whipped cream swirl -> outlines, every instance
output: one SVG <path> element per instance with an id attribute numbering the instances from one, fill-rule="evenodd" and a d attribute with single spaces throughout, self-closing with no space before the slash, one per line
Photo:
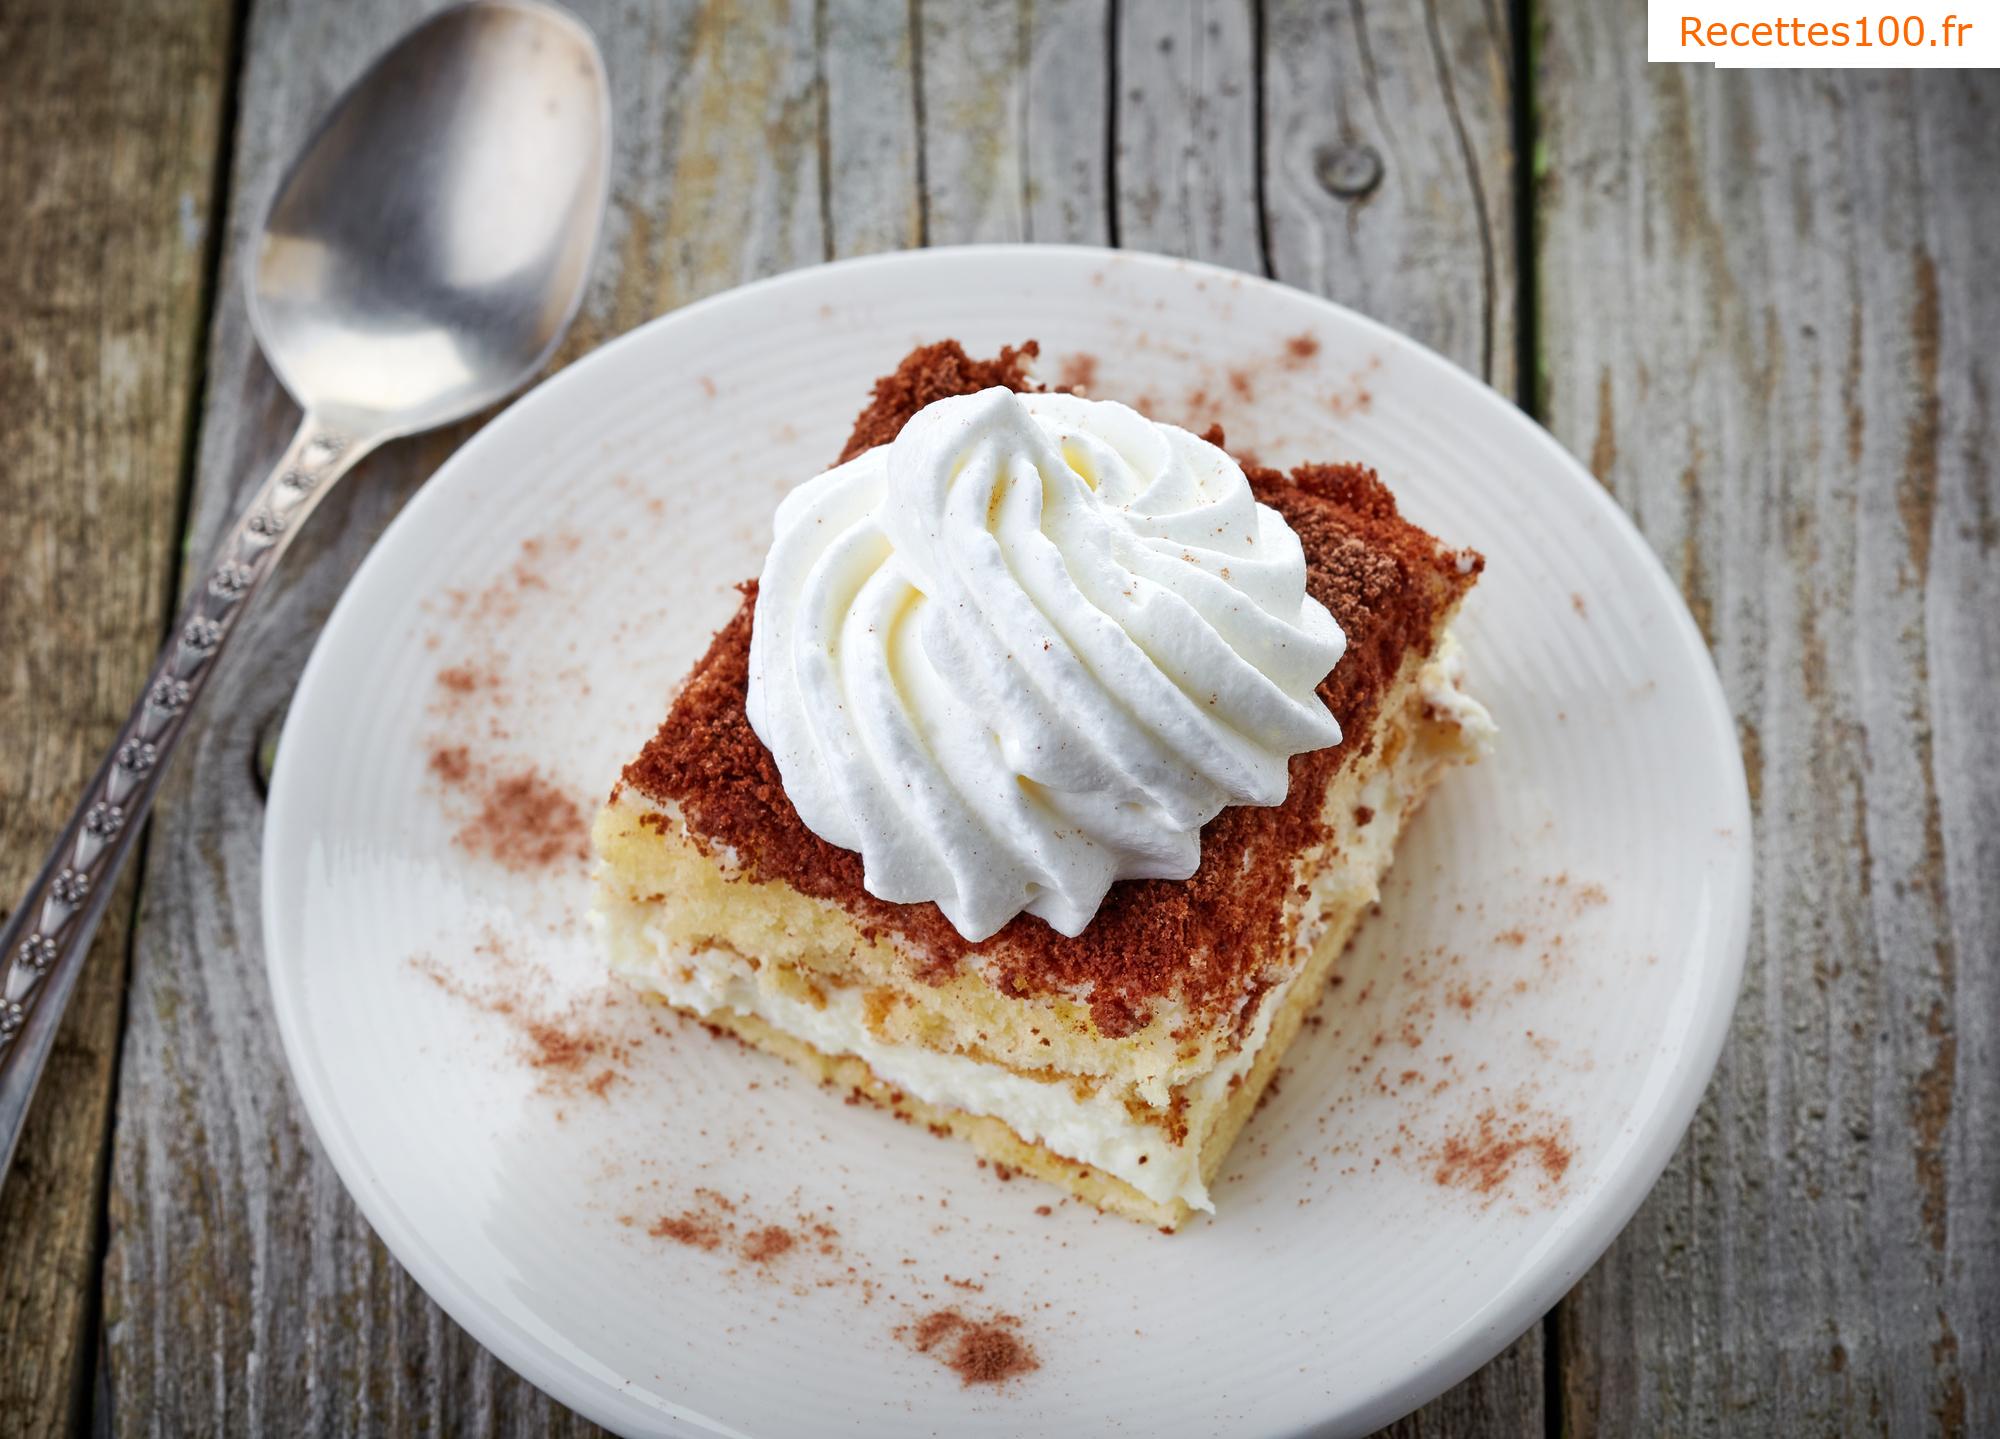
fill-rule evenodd
<path id="1" fill-rule="evenodd" d="M 1118 404 L 995 388 L 929 405 L 895 439 L 799 486 L 781 503 L 755 606 L 747 710 L 803 823 L 828 842 L 862 854 L 868 892 L 890 902 L 934 901 L 965 938 L 980 941 L 1025 910 L 1067 935 L 1080 934 L 1116 879 L 1191 877 L 1199 862 L 1199 829 L 1229 803 L 1277 805 L 1287 794 L 1289 756 L 1339 743 L 1340 729 L 1315 690 L 1344 652 L 1345 638 L 1326 609 L 1306 594 L 1302 545 L 1279 514 L 1255 501 L 1241 468 L 1215 445 Z"/>

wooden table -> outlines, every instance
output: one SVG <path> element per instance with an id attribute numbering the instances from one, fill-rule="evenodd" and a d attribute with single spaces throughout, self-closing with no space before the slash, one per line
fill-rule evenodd
<path id="1" fill-rule="evenodd" d="M 762 274 L 872 250 L 980 239 L 1112 243 L 1211 259 L 1331 296 L 1421 338 L 1518 399 L 1594 470 L 1676 574 L 1730 692 L 1756 809 L 1759 900 L 1736 1027 L 1692 1132 L 1633 1226 L 1559 1308 L 1475 1378 L 1398 1427 L 1409 1434 L 2000 1432 L 2000 725 L 2000 359 L 2000 82 L 1975 73 L 1725 72 L 1645 63 L 1642 1 L 1064 0 L 588 3 L 616 88 L 618 152 L 607 246 L 564 361 L 662 311 Z M 308 1131 L 277 1048 L 259 941 L 258 868 L 263 777 L 311 640 L 363 553 L 465 429 L 382 453 L 318 515 L 207 701 L 89 966 L 0 1211 L 0 1415 L 14 1432 L 569 1432 L 587 1429 L 496 1363 L 427 1301 L 360 1220 Z M 0 10 L 0 891 L 15 896 L 139 684 L 177 588 L 288 434 L 292 409 L 251 348 L 240 291 L 243 237 L 316 113 L 423 6 L 404 0 L 22 0 Z"/>

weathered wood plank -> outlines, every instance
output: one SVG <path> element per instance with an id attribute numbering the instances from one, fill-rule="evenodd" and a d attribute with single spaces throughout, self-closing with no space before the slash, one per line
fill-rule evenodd
<path id="1" fill-rule="evenodd" d="M 1281 0 L 1267 7 L 1264 187 L 1271 269 L 1275 277 L 1370 313 L 1436 348 L 1508 395 L 1516 394 L 1518 244 L 1515 217 L 1516 164 L 1511 128 L 1513 59 L 1506 7 L 1466 0 L 1348 6 Z"/>
<path id="2" fill-rule="evenodd" d="M 105 1428 L 116 1433 L 348 1431 L 576 1434 L 589 1428 L 504 1369 L 439 1312 L 374 1239 L 315 1146 L 284 1071 L 265 986 L 258 907 L 260 805 L 250 757 L 285 701 L 333 599 L 396 509 L 468 431 L 467 427 L 380 453 L 327 503 L 290 558 L 237 661 L 221 671 L 158 816 L 134 965 L 111 1185 L 112 1226 L 105 1278 Z M 613 78 L 618 147 L 607 249 L 566 357 L 662 310 L 775 269 L 817 261 L 826 251 L 820 165 L 821 99 L 813 3 L 624 7 L 607 1 L 579 7 L 602 39 Z M 201 436 L 191 540 L 197 553 L 210 544 L 290 425 L 291 409 L 252 351 L 236 282 L 245 229 L 317 112 L 421 7 L 384 0 L 334 7 L 272 1 L 252 8 L 225 260 L 209 362 L 213 378 Z M 894 220 L 861 208 L 853 218 L 863 233 L 888 234 Z"/>
<path id="3" fill-rule="evenodd" d="M 1545 1439 L 1548 1432 L 1545 1403 L 1547 1350 L 1540 1321 L 1481 1370 L 1433 1401 L 1377 1433 L 1376 1439 L 1507 1439 Z"/>
<path id="4" fill-rule="evenodd" d="M 921 243 L 923 212 L 918 170 L 920 160 L 914 48 L 908 7 L 867 0 L 826 0 L 819 47 L 825 102 L 821 150 L 826 218 L 827 259 L 913 247 Z"/>
<path id="5" fill-rule="evenodd" d="M 741 3 L 676 3 L 624 9 L 604 0 L 575 7 L 596 32 L 610 66 L 618 147 L 610 221 L 591 296 L 562 353 L 565 360 L 665 311 L 721 289 L 825 257 L 819 139 L 822 86 L 815 52 L 817 21 L 813 0 L 745 0 Z M 378 0 L 355 25 L 377 47 L 394 34 L 411 0 Z"/>
<path id="6" fill-rule="evenodd" d="M 1158 3 L 1122 7 L 1117 41 L 1118 85 L 1115 140 L 1118 236 L 1123 246 L 1213 262 L 1256 274 L 1268 274 L 1261 205 L 1258 35 L 1255 6 L 1248 0 L 1164 0 Z"/>
<path id="7" fill-rule="evenodd" d="M 921 0 L 916 8 L 925 244 L 1034 240 L 1102 244 L 1110 239 L 1108 152 L 1109 0 Z"/>
<path id="8" fill-rule="evenodd" d="M 1735 1031 L 1691 1136 L 1634 1224 L 1565 1304 L 1560 1323 L 1564 1425 L 1575 1433 L 1986 1433 L 2000 1424 L 2000 742 L 1984 714 L 2000 687 L 1993 414 L 2000 250 L 2000 86 L 1980 72 L 1732 71 L 1644 63 L 1642 3 L 1558 5 L 1541 30 L 1536 89 L 1548 160 L 1539 188 L 1542 364 L 1549 422 L 1633 514 L 1680 583 L 1713 649 L 1738 719 L 1756 813 L 1759 904 Z"/>
<path id="9" fill-rule="evenodd" d="M 1110 151 L 1113 98 L 1108 62 L 1114 12 L 1111 0 L 1029 0 L 1026 15 L 1023 141 L 1027 166 L 1024 239 L 1042 243 L 1112 244 Z"/>
<path id="10" fill-rule="evenodd" d="M 0 503 L 8 549 L 0 570 L 0 904 L 11 904 L 26 886 L 141 686 L 165 624 L 209 258 L 206 229 L 214 198 L 230 44 L 230 6 L 111 0 L 107 3 L 14 5 L 0 11 L 0 190 L 10 201 L 0 239 Z M 61 1434 L 82 1415 L 93 1357 L 102 1198 L 133 889 L 129 877 L 109 910 L 58 1038 L 0 1206 L 0 1409 L 12 1434 Z"/>
<path id="11" fill-rule="evenodd" d="M 1023 0 L 918 0 L 912 9 L 917 55 L 920 174 L 924 204 L 923 243 L 932 244 L 1019 240 L 1025 236 L 1026 162 L 1022 108 Z"/>

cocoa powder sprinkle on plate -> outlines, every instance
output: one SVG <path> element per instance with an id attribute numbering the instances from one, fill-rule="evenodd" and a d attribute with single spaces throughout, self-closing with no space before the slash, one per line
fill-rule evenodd
<path id="1" fill-rule="evenodd" d="M 773 1224 L 760 1227 L 745 1238 L 739 1251 L 744 1259 L 756 1264 L 767 1264 L 792 1250 L 798 1242 L 792 1232 L 784 1227 Z"/>
<path id="2" fill-rule="evenodd" d="M 1040 1368 L 1039 1359 L 1018 1333 L 1019 1320 L 1004 1314 L 985 1321 L 973 1321 L 955 1309 L 946 1308 L 928 1314 L 897 1332 L 917 1352 L 933 1356 L 958 1375 L 963 1385 L 1003 1383 Z"/>
<path id="3" fill-rule="evenodd" d="M 459 842 L 475 853 L 483 853 L 507 869 L 520 872 L 547 868 L 565 859 L 587 859 L 587 826 L 582 810 L 571 797 L 548 782 L 532 764 L 525 769 L 489 780 L 481 789 L 482 808 L 476 817 L 459 831 Z"/>
<path id="4" fill-rule="evenodd" d="M 1532 1164 L 1540 1167 L 1545 1185 L 1559 1184 L 1573 1160 L 1564 1125 L 1529 1116 L 1504 1117 L 1496 1108 L 1482 1110 L 1471 1126 L 1447 1137 L 1434 1154 L 1433 1181 L 1443 1187 L 1465 1189 L 1486 1198 L 1496 1195 L 1522 1165 Z"/>

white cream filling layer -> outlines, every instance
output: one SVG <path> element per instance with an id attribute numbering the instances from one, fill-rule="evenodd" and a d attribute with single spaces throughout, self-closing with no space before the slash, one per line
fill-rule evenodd
<path id="1" fill-rule="evenodd" d="M 1176 1145 L 1162 1129 L 1139 1119 L 1114 1096 L 1078 1094 L 1066 1079 L 1036 1080 L 972 1057 L 877 1039 L 865 1022 L 858 990 L 833 990 L 819 1006 L 761 981 L 758 968 L 734 952 L 713 948 L 691 953 L 667 936 L 644 906 L 622 903 L 591 915 L 603 932 L 612 970 L 635 988 L 656 993 L 675 1006 L 704 1016 L 724 1009 L 751 1016 L 829 1056 L 857 1056 L 882 1081 L 933 1105 L 997 1119 L 1023 1138 L 1113 1175 L 1157 1203 L 1180 1200 L 1193 1209 L 1214 1212 L 1200 1166 L 1204 1142 L 1232 1084 L 1252 1067 L 1298 979 L 1299 971 L 1267 992 L 1242 1044 L 1213 1070 L 1187 1086 L 1189 1133 Z M 1379 817 L 1368 825 L 1356 825 L 1350 804 L 1330 820 L 1342 860 L 1313 876 L 1297 933 L 1299 968 L 1336 917 L 1375 900 L 1409 801 L 1426 786 L 1431 766 L 1458 755 L 1441 753 L 1370 775 L 1357 800 Z M 1457 722 L 1469 740 L 1481 744 L 1494 729 L 1486 710 L 1457 689 L 1455 647 L 1442 649 L 1419 677 L 1420 692 L 1435 714 Z"/>
<path id="2" fill-rule="evenodd" d="M 1480 702 L 1465 693 L 1462 687 L 1465 668 L 1464 651 L 1454 632 L 1448 630 L 1441 638 L 1435 654 L 1418 673 L 1418 685 L 1423 701 L 1437 718 L 1456 724 L 1475 751 L 1482 754 L 1489 750 L 1498 730 L 1490 714 Z"/>
<path id="3" fill-rule="evenodd" d="M 1022 1137 L 1113 1174 L 1158 1203 L 1178 1198 L 1197 1208 L 1213 1211 L 1199 1171 L 1199 1145 L 1174 1145 L 1160 1128 L 1138 1122 L 1118 1100 L 1100 1095 L 1080 1097 L 1064 1079 L 1036 1080 L 967 1056 L 877 1040 L 866 1027 L 858 990 L 832 990 L 822 1007 L 762 985 L 749 961 L 728 951 L 676 952 L 654 924 L 631 911 L 607 918 L 614 970 L 635 987 L 655 992 L 676 1006 L 705 1016 L 721 1008 L 750 1015 L 828 1055 L 859 1057 L 880 1080 L 931 1104 L 998 1119 Z M 1254 1051 L 1244 1050 L 1202 1082 L 1204 1087 L 1226 1080 L 1249 1063 Z M 616 934 L 619 925 L 636 927 L 636 933 Z"/>

